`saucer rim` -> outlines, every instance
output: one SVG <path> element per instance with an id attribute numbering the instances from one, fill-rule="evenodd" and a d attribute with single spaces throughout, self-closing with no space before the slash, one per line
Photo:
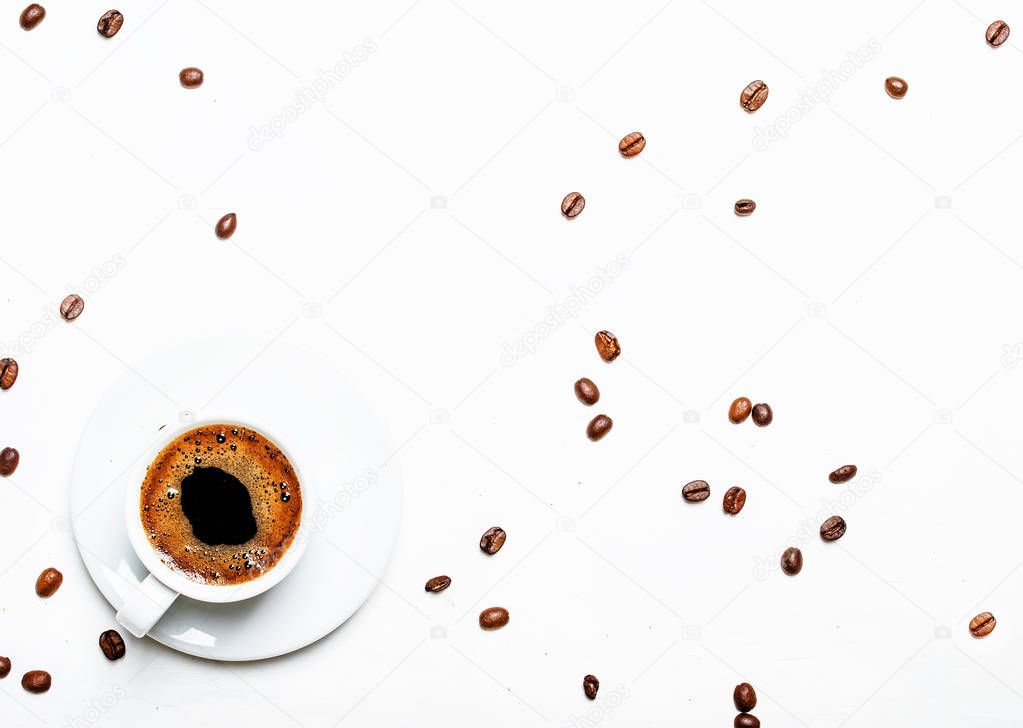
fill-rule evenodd
<path id="1" fill-rule="evenodd" d="M 393 556 L 400 532 L 404 512 L 402 471 L 391 431 L 384 419 L 380 417 L 369 401 L 333 363 L 318 353 L 297 345 L 290 345 L 291 352 L 302 351 L 307 362 L 317 362 L 325 372 L 330 372 L 335 391 L 345 399 L 357 401 L 379 430 L 374 449 L 382 448 L 393 453 L 386 462 L 384 481 L 392 491 L 384 528 L 390 532 L 385 543 L 377 548 L 381 574 L 377 575 L 360 566 L 359 570 L 368 576 L 368 583 L 352 608 L 338 610 L 336 618 L 322 622 L 313 630 L 275 648 L 226 652 L 216 646 L 209 647 L 185 641 L 159 630 L 160 621 L 146 637 L 173 650 L 199 658 L 225 662 L 243 662 L 270 659 L 301 650 L 333 633 L 359 611 L 380 584 Z M 111 576 L 124 578 L 83 545 L 84 538 L 77 517 L 86 511 L 76 512 L 77 499 L 75 485 L 84 477 L 82 453 L 87 446 L 90 433 L 103 416 L 102 409 L 117 398 L 116 390 L 124 381 L 139 377 L 138 370 L 161 357 L 186 348 L 208 346 L 214 341 L 219 345 L 224 343 L 224 338 L 189 342 L 151 353 L 143 359 L 138 369 L 127 366 L 97 400 L 87 420 L 75 451 L 68 496 L 70 507 L 70 526 L 75 545 L 90 577 L 99 592 L 115 612 L 123 600 Z M 259 335 L 240 335 L 231 338 L 234 346 L 246 341 L 257 348 L 261 356 L 278 341 Z M 111 486 L 120 490 L 127 487 L 126 475 L 136 469 L 134 464 L 128 466 Z M 308 540 L 326 541 L 335 551 L 338 547 L 324 534 L 311 532 Z M 216 608 L 219 604 L 194 600 L 183 595 L 179 598 Z M 137 561 L 138 557 L 126 540 L 126 555 Z M 194 413 L 197 419 L 208 420 L 204 411 Z M 122 502 L 126 497 L 122 491 L 116 494 Z M 123 518 L 117 516 L 118 527 L 123 527 Z M 294 575 L 290 573 L 282 579 L 282 584 Z M 151 451 L 148 447 L 139 459 Z M 374 531 L 380 536 L 380 527 Z M 346 554 L 339 552 L 338 558 Z"/>

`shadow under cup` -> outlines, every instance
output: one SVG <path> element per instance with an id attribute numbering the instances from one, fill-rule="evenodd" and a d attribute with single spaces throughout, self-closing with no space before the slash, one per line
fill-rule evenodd
<path id="1" fill-rule="evenodd" d="M 182 427 L 155 450 L 126 488 L 125 513 L 129 539 L 135 552 L 150 574 L 120 608 L 117 620 L 138 637 L 148 631 L 179 594 L 205 602 L 226 603 L 254 597 L 279 583 L 294 567 L 304 551 L 307 540 L 302 525 L 303 502 L 309 498 L 308 484 L 302 481 L 293 460 L 261 428 L 228 420 L 218 420 Z"/>

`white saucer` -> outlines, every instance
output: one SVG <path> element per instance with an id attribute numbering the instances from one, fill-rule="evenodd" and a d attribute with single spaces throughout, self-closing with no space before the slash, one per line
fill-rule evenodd
<path id="1" fill-rule="evenodd" d="M 383 574 L 399 529 L 402 482 L 395 466 L 386 464 L 394 451 L 388 430 L 342 376 L 315 355 L 279 342 L 239 338 L 200 342 L 162 353 L 131 370 L 126 370 L 99 402 L 82 436 L 76 456 L 71 483 L 71 516 L 76 541 L 85 564 L 100 591 L 116 611 L 127 583 L 140 581 L 147 574 L 128 541 L 123 518 L 124 487 L 155 442 L 164 442 L 161 427 L 194 420 L 221 419 L 264 423 L 298 466 L 313 498 L 305 502 L 303 520 L 313 525 L 306 553 L 287 579 L 264 594 L 242 602 L 214 606 L 180 597 L 148 635 L 166 646 L 199 657 L 230 661 L 264 659 L 297 650 L 323 637 L 345 622 L 366 600 Z"/>

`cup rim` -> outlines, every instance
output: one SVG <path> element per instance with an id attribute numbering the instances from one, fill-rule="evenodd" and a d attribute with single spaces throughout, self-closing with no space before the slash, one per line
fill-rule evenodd
<path id="1" fill-rule="evenodd" d="M 295 567 L 306 549 L 308 536 L 305 518 L 310 490 L 291 451 L 282 444 L 281 440 L 261 425 L 234 417 L 213 417 L 205 416 L 201 419 L 165 429 L 165 436 L 155 443 L 130 471 L 129 480 L 125 488 L 125 514 L 128 537 L 134 551 L 147 571 L 165 586 L 182 596 L 209 603 L 225 603 L 241 601 L 261 594 L 280 583 Z M 139 512 L 140 490 L 149 466 L 162 449 L 185 432 L 207 425 L 214 424 L 234 425 L 254 430 L 268 438 L 282 451 L 294 470 L 302 498 L 302 509 L 297 530 L 286 552 L 276 564 L 263 574 L 249 581 L 235 585 L 204 584 L 193 581 L 163 561 L 146 536 Z"/>

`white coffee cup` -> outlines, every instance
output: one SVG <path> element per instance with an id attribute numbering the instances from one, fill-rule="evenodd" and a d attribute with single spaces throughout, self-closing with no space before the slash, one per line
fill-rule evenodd
<path id="1" fill-rule="evenodd" d="M 143 525 L 140 513 L 141 486 L 149 466 L 166 445 L 185 433 L 206 424 L 237 425 L 257 431 L 272 440 L 285 454 L 294 469 L 303 501 L 303 515 L 307 504 L 312 502 L 308 483 L 303 479 L 295 461 L 287 453 L 276 438 L 265 427 L 231 419 L 214 419 L 201 422 L 193 422 L 167 431 L 167 437 L 151 450 L 148 456 L 139 460 L 139 466 L 126 484 L 124 510 L 129 540 L 136 554 L 149 573 L 128 595 L 118 609 L 116 620 L 136 637 L 144 637 L 179 596 L 211 603 L 225 603 L 241 601 L 259 595 L 280 583 L 294 569 L 305 550 L 307 538 L 304 518 L 300 518 L 298 530 L 286 552 L 270 569 L 254 579 L 235 585 L 204 584 L 192 580 L 163 561 L 151 544 Z"/>

